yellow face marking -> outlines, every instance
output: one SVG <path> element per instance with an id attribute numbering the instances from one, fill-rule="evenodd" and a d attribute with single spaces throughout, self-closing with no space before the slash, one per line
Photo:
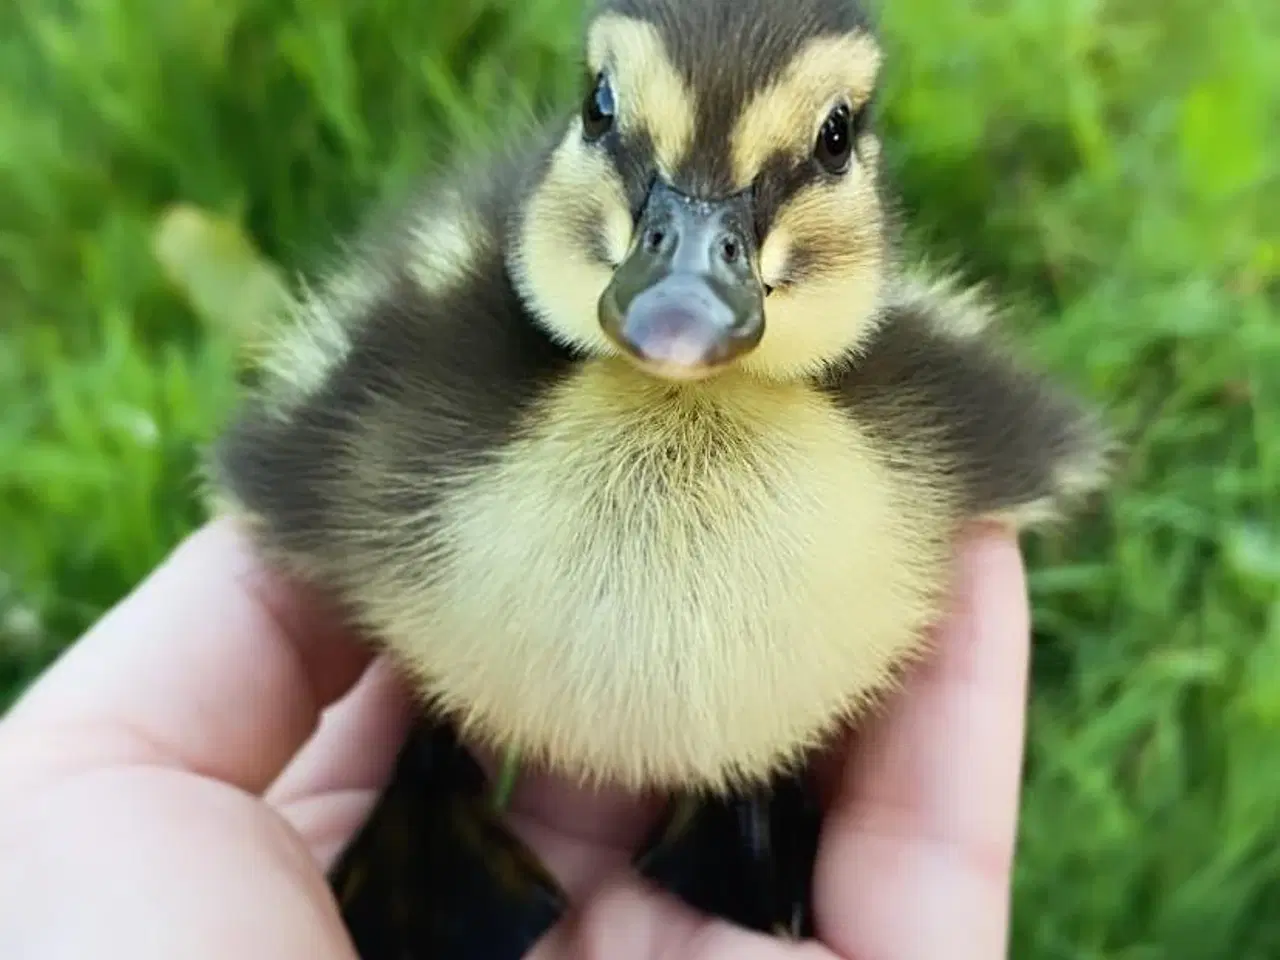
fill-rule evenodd
<path id="1" fill-rule="evenodd" d="M 882 217 L 873 174 L 879 142 L 867 133 L 856 144 L 862 163 L 834 182 L 818 182 L 799 192 L 778 212 L 760 253 L 762 280 L 779 289 L 766 304 L 766 329 L 762 343 L 741 361 L 742 368 L 774 380 L 802 377 L 840 359 L 868 330 L 881 296 L 884 251 L 881 244 Z M 597 302 L 611 279 L 611 268 L 594 260 L 594 236 L 602 236 L 611 264 L 621 263 L 633 242 L 631 214 L 619 172 L 600 149 L 583 141 L 581 119 L 575 117 L 528 204 L 512 263 L 518 285 L 554 337 L 600 357 L 619 352 L 599 327 Z M 880 52 L 869 35 L 819 38 L 805 46 L 787 71 L 744 108 L 727 148 L 744 186 L 779 148 L 806 155 L 829 108 L 843 96 L 856 108 L 870 96 L 879 67 Z M 591 70 L 606 70 L 613 84 L 619 129 L 649 137 L 660 173 L 668 176 L 682 165 L 695 135 L 695 101 L 653 25 L 607 13 L 589 28 L 587 61 Z M 804 251 L 807 267 L 803 282 L 783 285 L 796 249 Z"/>
<path id="2" fill-rule="evenodd" d="M 625 133 L 645 132 L 652 140 L 657 168 L 670 179 L 689 149 L 695 130 L 695 105 L 693 96 L 667 53 L 659 31 L 651 24 L 615 14 L 606 14 L 597 19 L 588 32 L 587 61 L 593 73 L 608 70 L 616 100 L 618 127 Z"/>
<path id="3" fill-rule="evenodd" d="M 521 291 L 555 337 L 596 353 L 615 354 L 617 349 L 605 335 L 597 319 L 598 301 L 612 277 L 612 269 L 593 260 L 588 241 L 589 234 L 603 227 L 608 257 L 615 263 L 622 261 L 631 242 L 632 224 L 624 187 L 609 157 L 582 142 L 579 122 L 575 122 L 565 140 L 556 148 L 545 177 L 526 206 L 519 238 L 512 255 L 513 274 Z"/>
<path id="4" fill-rule="evenodd" d="M 583 140 L 581 118 L 576 116 L 552 157 L 546 174 L 525 208 L 519 239 L 512 257 L 516 283 L 555 337 L 597 354 L 614 355 L 618 350 L 602 331 L 597 318 L 598 301 L 612 277 L 612 269 L 595 261 L 590 244 L 594 235 L 603 235 L 606 257 L 615 265 L 623 261 L 632 242 L 633 224 L 624 184 L 609 156 Z M 623 132 L 646 133 L 653 144 L 658 169 L 667 174 L 678 167 L 693 138 L 695 110 L 692 97 L 666 53 L 659 32 L 650 24 L 608 13 L 597 20 L 589 30 L 587 62 L 593 71 L 608 70 L 616 101 L 618 126 Z"/>
<path id="5" fill-rule="evenodd" d="M 766 333 L 759 347 L 744 359 L 742 367 L 767 377 L 783 379 L 811 374 L 841 357 L 871 331 L 882 294 L 885 252 L 881 240 L 883 217 L 872 173 L 880 150 L 878 138 L 867 132 L 855 144 L 859 159 L 844 176 L 834 181 L 817 181 L 801 189 L 776 212 L 760 251 L 760 268 L 763 282 L 778 288 L 766 303 Z M 750 100 L 734 123 L 730 144 L 734 189 L 747 189 L 770 159 L 780 153 L 802 161 L 811 154 L 826 114 L 843 100 L 855 111 L 871 97 L 881 65 L 881 52 L 870 34 L 859 33 L 814 39 L 801 50 L 780 77 Z M 794 283 L 787 283 L 796 249 L 805 251 L 806 273 Z"/>
<path id="6" fill-rule="evenodd" d="M 882 236 L 883 216 L 872 173 L 873 164 L 854 166 L 835 182 L 817 181 L 797 192 L 777 213 L 761 248 L 760 260 L 763 282 L 779 288 L 765 301 L 766 331 L 760 345 L 743 360 L 743 366 L 765 376 L 784 379 L 814 373 L 841 357 L 872 331 L 883 291 L 887 266 Z M 787 278 L 790 261 L 796 248 L 806 250 L 810 263 L 807 274 L 793 284 L 778 285 Z M 875 139 L 868 134 L 858 143 L 861 155 L 874 161 Z"/>
<path id="7" fill-rule="evenodd" d="M 826 114 L 842 98 L 847 98 L 855 111 L 871 96 L 881 64 L 881 53 L 874 40 L 867 34 L 858 33 L 836 37 L 821 37 L 810 42 L 799 52 L 785 72 L 772 84 L 755 95 L 737 119 L 730 139 L 735 189 L 744 189 L 750 185 L 769 158 L 780 151 L 800 158 L 811 151 Z"/>

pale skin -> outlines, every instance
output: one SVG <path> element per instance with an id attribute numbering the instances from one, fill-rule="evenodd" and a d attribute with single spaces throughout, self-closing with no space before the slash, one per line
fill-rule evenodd
<path id="1" fill-rule="evenodd" d="M 412 709 L 393 671 L 335 628 L 322 603 L 266 573 L 232 525 L 218 521 L 195 534 L 42 677 L 0 724 L 0 938 L 5 954 L 41 960 L 54 958 L 356 960 L 324 882 L 324 871 L 366 815 L 391 768 Z M 1029 623 L 1023 565 L 1013 534 L 983 527 L 960 545 L 951 614 L 937 627 L 936 655 L 912 671 L 900 693 L 830 758 L 830 800 L 816 873 L 817 944 L 792 945 L 705 918 L 645 886 L 626 867 L 654 806 L 625 796 L 592 795 L 546 778 L 521 785 L 514 802 L 512 822 L 559 876 L 576 904 L 571 916 L 534 948 L 532 960 L 924 960 L 993 960 L 1005 956 L 1023 738 Z"/>

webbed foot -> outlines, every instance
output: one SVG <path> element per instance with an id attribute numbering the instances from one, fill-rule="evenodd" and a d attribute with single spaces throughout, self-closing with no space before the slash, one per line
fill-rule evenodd
<path id="1" fill-rule="evenodd" d="M 399 757 L 392 779 L 368 820 L 330 873 L 330 882 L 360 960 L 518 960 L 561 918 L 567 902 L 557 882 L 528 848 L 510 832 L 491 805 L 491 791 L 483 771 L 446 726 L 422 723 L 414 728 Z"/>
<path id="2" fill-rule="evenodd" d="M 806 773 L 777 778 L 773 783 L 754 792 L 727 798 L 685 798 L 677 801 L 653 838 L 637 859 L 637 867 L 652 883 L 676 895 L 695 908 L 756 931 L 797 939 L 813 937 L 812 877 L 821 823 L 821 810 L 815 789 Z"/>
<path id="3" fill-rule="evenodd" d="M 360 960 L 519 960 L 563 916 L 568 906 L 565 894 L 534 853 L 510 831 L 491 802 L 492 789 L 483 771 L 447 726 L 421 723 L 414 728 L 399 757 L 393 777 L 368 820 L 330 872 L 330 883 Z M 650 881 L 702 911 L 758 931 L 791 938 L 812 937 L 811 881 L 822 815 L 808 776 L 783 777 L 755 792 L 729 798 L 683 798 L 675 802 L 650 843 L 637 855 L 636 866 Z"/>

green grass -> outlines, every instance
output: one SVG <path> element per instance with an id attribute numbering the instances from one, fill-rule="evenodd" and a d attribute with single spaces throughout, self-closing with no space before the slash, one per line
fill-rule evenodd
<path id="1" fill-rule="evenodd" d="M 883 24 L 893 53 L 886 119 L 894 164 L 924 247 L 961 264 L 1019 305 L 1018 322 L 1041 360 L 1104 404 L 1129 449 L 1112 496 L 1071 535 L 1030 544 L 1037 634 L 1036 675 L 1011 955 L 1034 960 L 1247 960 L 1280 957 L 1280 182 L 1280 6 L 1266 0 L 891 0 Z M 460 138 L 484 133 L 483 117 L 568 95 L 575 80 L 577 0 L 194 0 L 12 0 L 0 15 L 0 706 L 199 521 L 193 467 L 232 399 L 233 341 L 246 307 L 271 294 L 273 279 L 260 273 L 238 294 L 220 279 L 238 276 L 236 228 L 284 275 L 307 265 L 372 202 Z"/>

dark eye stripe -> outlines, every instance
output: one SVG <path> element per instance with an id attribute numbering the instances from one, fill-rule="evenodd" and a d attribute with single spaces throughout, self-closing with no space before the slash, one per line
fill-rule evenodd
<path id="1" fill-rule="evenodd" d="M 646 131 L 638 131 L 614 139 L 608 148 L 627 192 L 627 197 L 633 218 L 638 216 L 647 193 L 655 160 L 653 141 Z"/>
<path id="2" fill-rule="evenodd" d="M 782 282 L 787 285 L 793 285 L 801 283 L 808 279 L 816 272 L 815 268 L 821 261 L 818 251 L 805 244 L 802 239 L 796 238 L 792 243 L 789 251 Z"/>
<path id="3" fill-rule="evenodd" d="M 638 217 L 648 192 L 654 160 L 653 141 L 645 131 L 637 131 L 625 135 L 615 132 L 604 138 L 598 146 L 605 150 L 615 167 L 626 194 L 627 201 L 633 220 Z M 603 266 L 612 266 L 603 211 L 597 211 L 581 220 L 579 229 L 591 260 Z"/>
<path id="4" fill-rule="evenodd" d="M 609 253 L 608 243 L 605 233 L 605 227 L 601 219 L 597 218 L 589 224 L 584 224 L 585 237 L 588 259 L 596 265 L 607 267 L 613 267 Z"/>
<path id="5" fill-rule="evenodd" d="M 755 183 L 756 217 L 757 236 L 764 237 L 778 212 L 788 199 L 809 184 L 820 178 L 821 172 L 809 157 L 797 163 L 792 155 L 781 152 L 774 154 L 764 165 Z"/>

